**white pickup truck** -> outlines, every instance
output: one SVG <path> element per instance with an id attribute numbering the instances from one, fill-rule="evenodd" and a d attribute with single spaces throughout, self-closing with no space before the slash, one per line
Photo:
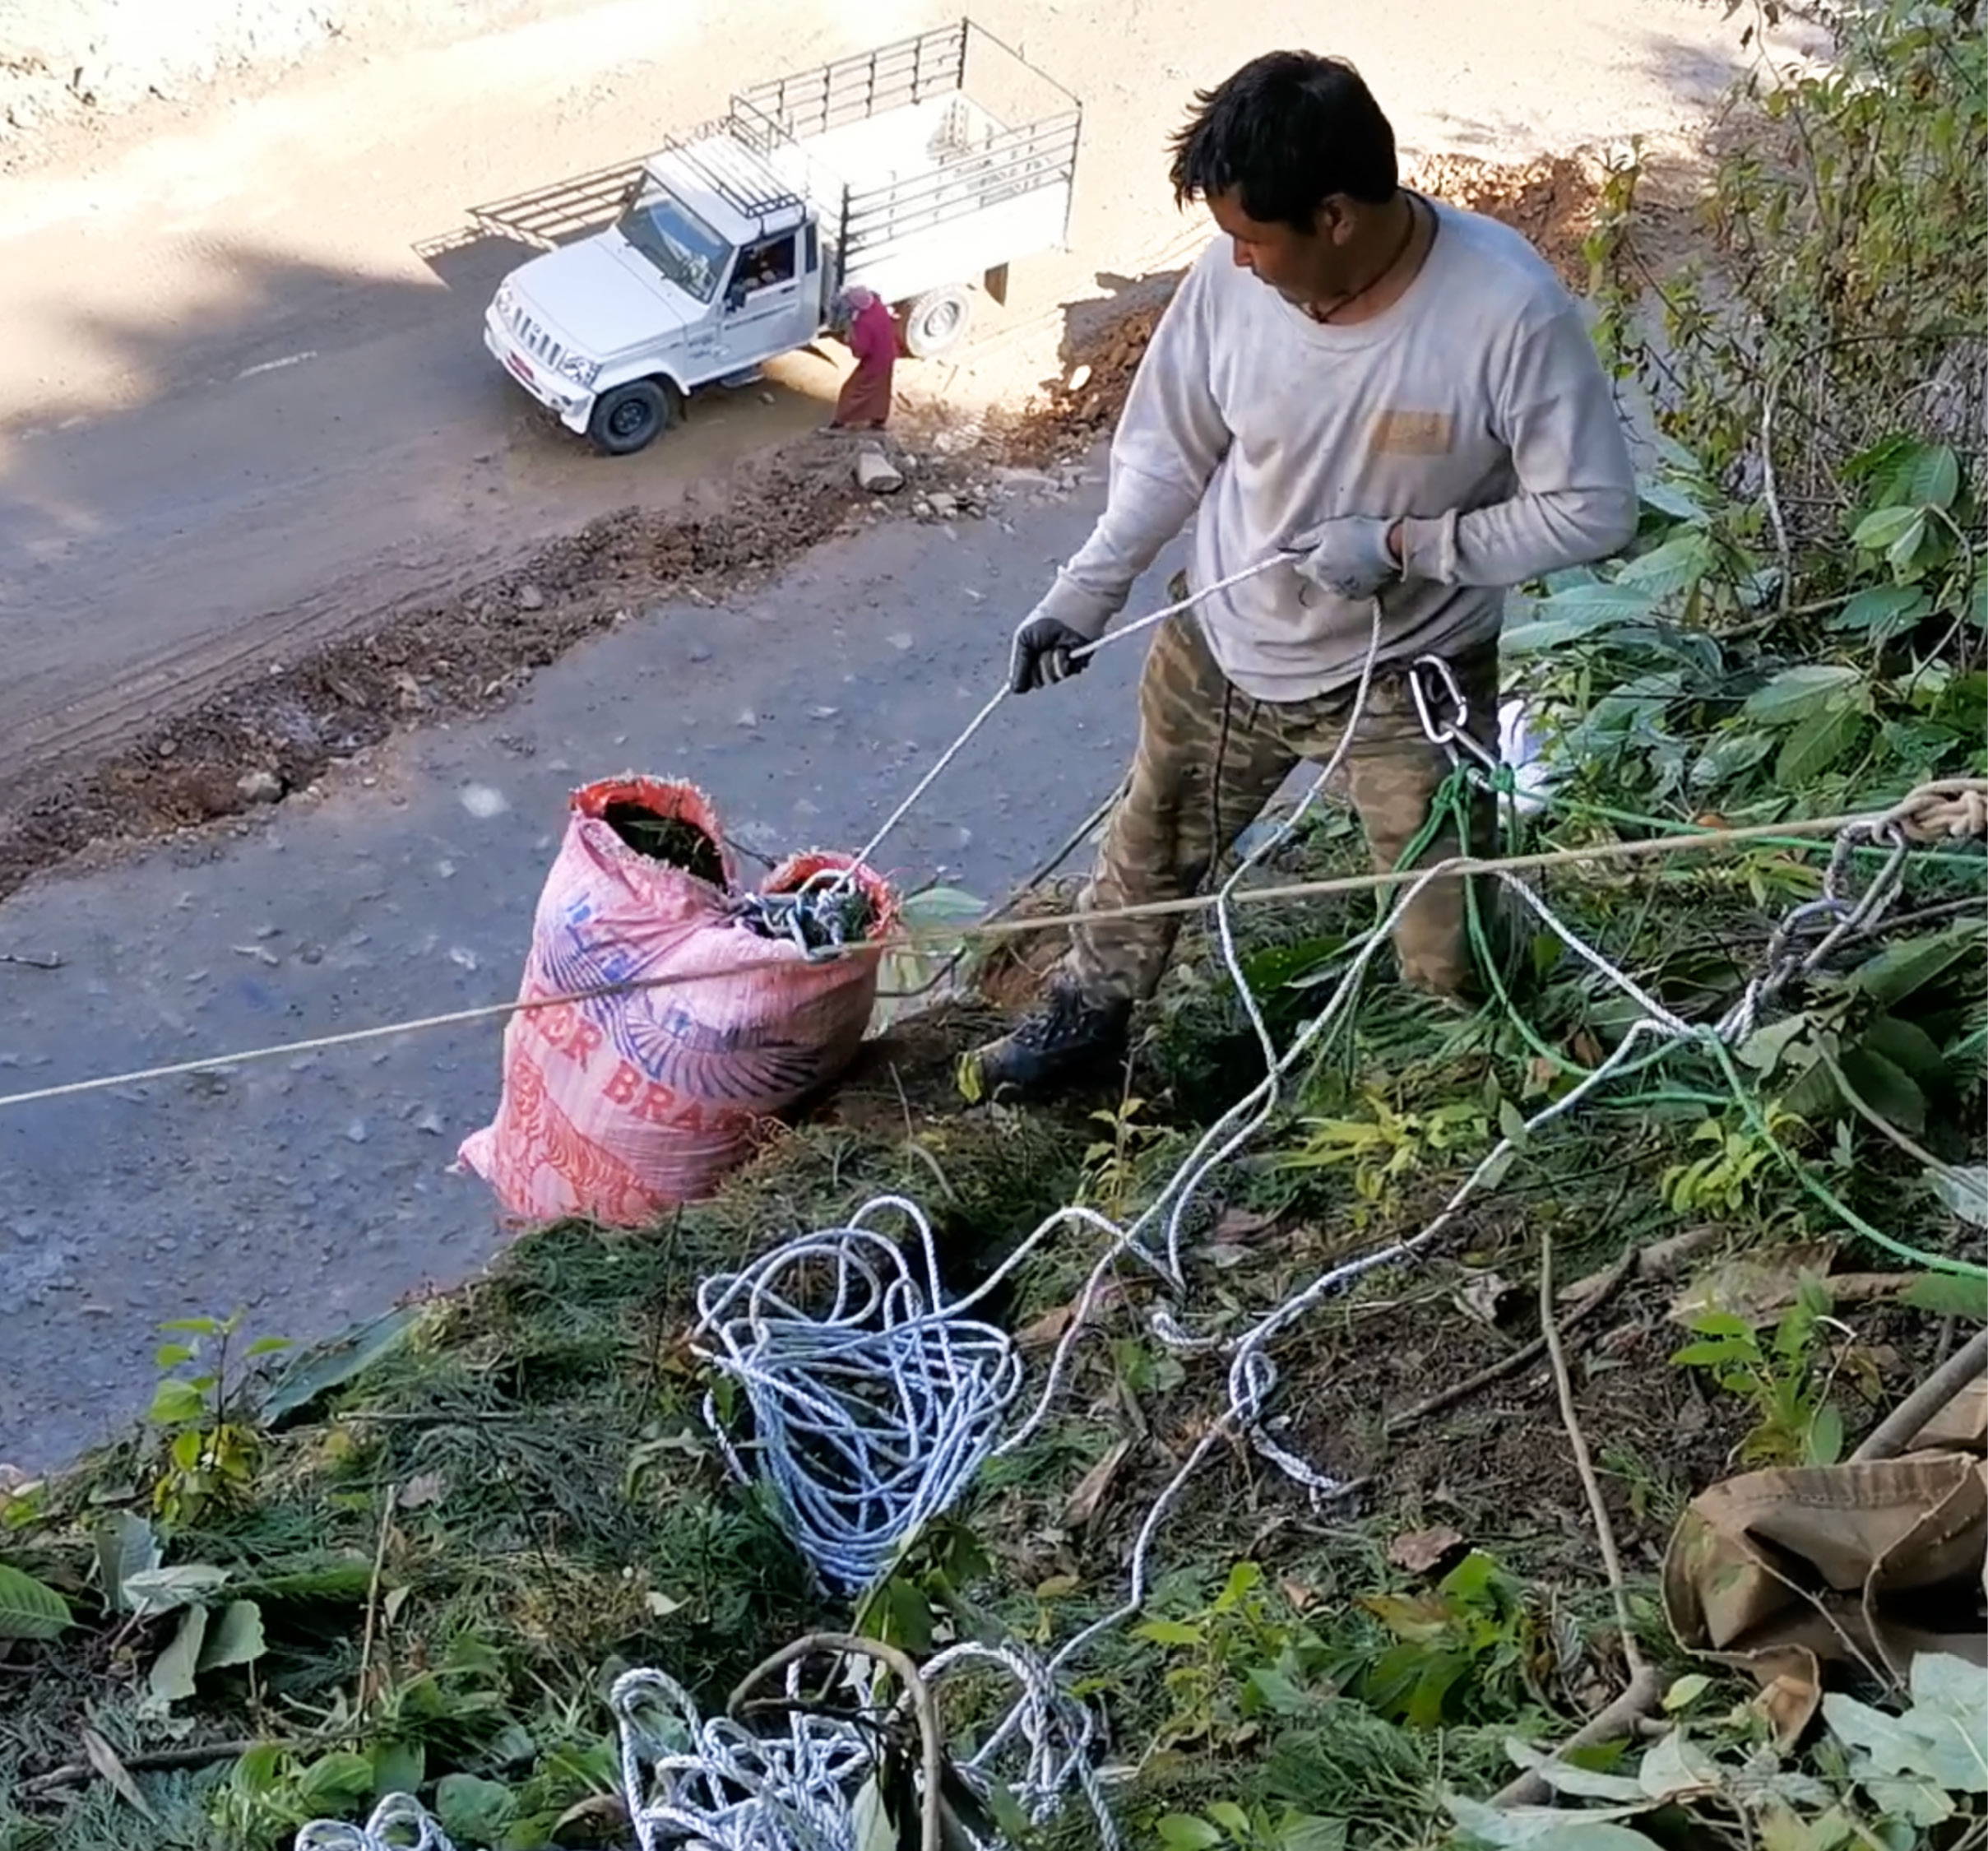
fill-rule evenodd
<path id="1" fill-rule="evenodd" d="M 841 290 L 861 284 L 898 308 L 906 350 L 920 358 L 943 352 L 966 332 L 975 279 L 999 300 L 1010 260 L 1061 244 L 1067 231 L 1082 114 L 1075 99 L 988 34 L 966 21 L 735 95 L 726 116 L 642 159 L 475 210 L 489 229 L 546 248 L 504 279 L 484 317 L 485 346 L 524 389 L 609 455 L 639 451 L 679 419 L 687 394 L 709 383 L 749 381 L 762 361 L 808 343 L 832 322 Z"/>

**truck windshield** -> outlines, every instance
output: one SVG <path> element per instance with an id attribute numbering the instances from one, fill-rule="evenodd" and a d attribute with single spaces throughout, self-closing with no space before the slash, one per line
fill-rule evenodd
<path id="1" fill-rule="evenodd" d="M 644 194 L 618 221 L 618 228 L 627 241 L 652 262 L 666 279 L 703 304 L 711 300 L 730 253 L 730 247 L 689 210 L 665 191 L 654 190 Z"/>

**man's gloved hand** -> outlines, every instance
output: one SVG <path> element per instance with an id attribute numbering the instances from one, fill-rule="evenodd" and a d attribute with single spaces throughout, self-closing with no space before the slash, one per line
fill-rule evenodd
<path id="1" fill-rule="evenodd" d="M 1017 629 L 1011 646 L 1010 693 L 1018 694 L 1055 684 L 1084 670 L 1091 657 L 1076 653 L 1099 638 L 1123 601 L 1088 590 L 1059 574 L 1052 588 Z"/>
<path id="2" fill-rule="evenodd" d="M 1347 516 L 1328 520 L 1294 535 L 1284 545 L 1300 575 L 1323 591 L 1345 599 L 1369 598 L 1399 574 L 1399 565 L 1388 547 L 1388 536 L 1393 522 L 1382 517 Z"/>
<path id="3" fill-rule="evenodd" d="M 1016 695 L 1059 682 L 1087 669 L 1091 657 L 1074 652 L 1087 647 L 1090 638 L 1054 617 L 1032 615 L 1017 628 L 1013 641 L 1009 691 Z"/>

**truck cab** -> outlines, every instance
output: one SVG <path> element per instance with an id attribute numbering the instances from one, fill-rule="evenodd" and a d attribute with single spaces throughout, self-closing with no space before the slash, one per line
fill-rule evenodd
<path id="1" fill-rule="evenodd" d="M 610 455 L 638 451 L 677 420 L 686 393 L 710 381 L 748 376 L 764 360 L 805 344 L 821 329 L 826 308 L 821 237 L 813 211 L 768 167 L 730 138 L 711 135 L 649 157 L 612 225 L 600 234 L 535 257 L 507 278 L 485 317 L 485 345 L 519 383 L 572 429 Z"/>

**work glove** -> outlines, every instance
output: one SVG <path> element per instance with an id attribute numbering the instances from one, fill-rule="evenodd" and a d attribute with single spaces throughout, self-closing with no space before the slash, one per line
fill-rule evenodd
<path id="1" fill-rule="evenodd" d="M 1011 650 L 1009 691 L 1017 695 L 1062 681 L 1089 666 L 1090 656 L 1080 653 L 1097 639 L 1123 602 L 1087 590 L 1060 574 L 1053 587 L 1014 632 Z"/>
<path id="2" fill-rule="evenodd" d="M 1385 517 L 1346 516 L 1330 519 L 1293 535 L 1281 550 L 1292 556 L 1295 571 L 1310 583 L 1334 596 L 1348 599 L 1370 598 L 1399 576 L 1399 566 L 1388 547 L 1388 534 L 1393 522 Z"/>

